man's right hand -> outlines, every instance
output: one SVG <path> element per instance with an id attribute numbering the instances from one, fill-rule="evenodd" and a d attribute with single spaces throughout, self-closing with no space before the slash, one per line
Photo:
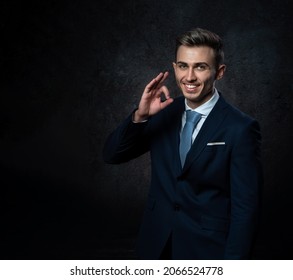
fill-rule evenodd
<path id="1" fill-rule="evenodd" d="M 165 73 L 161 73 L 155 78 L 146 86 L 141 98 L 138 108 L 134 113 L 133 122 L 141 122 L 147 120 L 151 116 L 156 114 L 160 111 L 165 108 L 173 102 L 173 98 L 170 97 L 169 91 L 166 86 L 163 85 L 163 81 L 164 82 L 170 73 L 166 72 Z M 166 100 L 162 101 L 161 97 L 162 93 L 165 97 Z"/>

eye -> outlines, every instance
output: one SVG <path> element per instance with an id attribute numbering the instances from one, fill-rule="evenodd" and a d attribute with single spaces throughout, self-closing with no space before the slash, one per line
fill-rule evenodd
<path id="1" fill-rule="evenodd" d="M 205 64 L 200 64 L 196 66 L 196 70 L 200 71 L 204 71 L 208 69 L 208 66 Z"/>
<path id="2" fill-rule="evenodd" d="M 188 68 L 189 67 L 185 64 L 177 64 L 178 68 L 184 70 Z"/>

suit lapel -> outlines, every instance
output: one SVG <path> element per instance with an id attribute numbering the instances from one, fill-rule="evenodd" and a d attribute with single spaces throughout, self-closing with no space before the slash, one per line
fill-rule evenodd
<path id="1" fill-rule="evenodd" d="M 207 143 L 215 133 L 218 129 L 220 125 L 223 121 L 227 114 L 227 110 L 224 109 L 228 106 L 226 106 L 226 103 L 222 97 L 221 96 L 213 109 L 208 116 L 200 130 L 188 154 L 187 155 L 185 163 L 181 175 L 187 171 L 191 165 L 197 158 L 201 152 L 205 147 Z"/>

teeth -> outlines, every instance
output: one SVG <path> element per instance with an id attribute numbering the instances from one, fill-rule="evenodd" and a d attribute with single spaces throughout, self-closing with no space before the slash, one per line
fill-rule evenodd
<path id="1" fill-rule="evenodd" d="M 190 89 L 193 89 L 197 87 L 198 86 L 186 84 L 186 87 Z"/>

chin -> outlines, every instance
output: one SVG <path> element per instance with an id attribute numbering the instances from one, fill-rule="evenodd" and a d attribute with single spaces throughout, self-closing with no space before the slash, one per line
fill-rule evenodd
<path id="1" fill-rule="evenodd" d="M 200 100 L 201 92 L 195 92 L 191 93 L 183 92 L 183 96 L 184 95 L 186 99 L 193 101 L 197 101 L 199 98 Z"/>

